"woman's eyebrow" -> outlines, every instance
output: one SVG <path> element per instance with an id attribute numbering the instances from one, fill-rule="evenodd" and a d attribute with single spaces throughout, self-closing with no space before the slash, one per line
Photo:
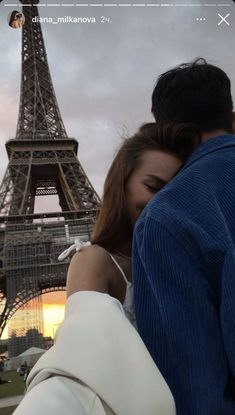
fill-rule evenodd
<path id="1" fill-rule="evenodd" d="M 166 185 L 168 182 L 164 180 L 160 177 L 156 175 L 150 174 L 146 175 L 145 176 L 145 177 L 155 180 L 155 182 L 157 182 L 161 184 L 162 185 Z"/>

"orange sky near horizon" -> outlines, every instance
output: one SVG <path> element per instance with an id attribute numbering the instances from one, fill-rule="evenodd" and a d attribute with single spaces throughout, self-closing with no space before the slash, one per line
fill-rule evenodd
<path id="1" fill-rule="evenodd" d="M 44 327 L 44 331 L 43 335 L 46 336 L 54 337 L 57 329 L 64 317 L 64 313 L 66 298 L 66 291 L 55 291 L 57 292 L 48 293 L 42 295 L 43 311 Z M 2 339 L 8 338 L 8 331 L 7 326 L 2 335 Z"/>
<path id="2" fill-rule="evenodd" d="M 64 317 L 64 312 L 66 299 L 66 295 L 65 291 L 59 291 L 57 292 L 49 293 L 42 296 L 43 307 L 44 329 L 44 336 L 49 336 L 54 338 L 57 329 L 62 321 Z"/>
<path id="3" fill-rule="evenodd" d="M 66 300 L 66 292 L 64 291 L 55 291 L 50 293 L 44 294 L 42 296 L 42 300 L 43 304 L 56 304 L 61 305 L 65 304 Z"/>

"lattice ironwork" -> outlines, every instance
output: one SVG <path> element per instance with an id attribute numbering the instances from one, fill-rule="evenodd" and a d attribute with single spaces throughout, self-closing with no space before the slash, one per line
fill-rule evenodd
<path id="1" fill-rule="evenodd" d="M 73 212 L 67 212 L 66 219 L 59 215 L 55 222 L 48 221 L 47 215 L 32 215 L 30 219 L 28 217 L 24 219 L 23 223 L 7 223 L 6 230 L 3 257 L 4 257 L 3 266 L 5 272 L 6 280 L 7 308 L 2 318 L 2 328 L 4 328 L 9 318 L 13 316 L 15 312 L 29 301 L 40 294 L 65 288 L 65 278 L 68 264 L 68 260 L 61 263 L 57 260 L 59 254 L 78 237 L 85 241 L 90 238 L 94 221 L 95 211 L 91 212 L 86 212 L 80 212 L 76 219 Z M 34 217 L 35 224 L 29 220 Z"/>
<path id="2" fill-rule="evenodd" d="M 63 210 L 84 210 L 97 208 L 100 204 L 100 200 L 84 171 L 76 156 L 77 146 L 76 140 L 67 138 L 66 140 L 47 140 L 44 149 L 39 149 L 46 142 L 36 139 L 24 141 L 16 140 L 9 140 L 6 145 L 9 157 L 10 158 L 7 170 L 0 188 L 0 215 L 20 215 L 33 213 L 34 209 L 35 196 L 44 195 L 58 194 L 60 205 Z M 41 184 L 44 183 L 43 190 Z M 49 185 L 53 182 L 53 186 Z"/>
<path id="3" fill-rule="evenodd" d="M 54 90 L 49 69 L 45 47 L 40 23 L 34 18 L 38 16 L 38 9 L 36 5 L 39 1 L 33 1 L 20 1 L 24 4 L 35 4 L 32 6 L 23 6 L 23 12 L 27 23 L 23 26 L 22 47 L 22 66 L 21 89 L 20 107 L 16 138 L 23 139 L 28 138 L 31 140 L 35 138 L 48 138 L 52 139 L 61 138 L 66 138 L 67 134 L 61 117 Z"/>
<path id="4" fill-rule="evenodd" d="M 9 161 L 0 189 L 0 298 L 1 304 L 0 333 L 17 310 L 23 307 L 33 298 L 38 305 L 38 316 L 25 328 L 31 333 L 29 337 L 33 338 L 31 328 L 41 333 L 40 301 L 37 301 L 38 296 L 44 293 L 64 289 L 68 262 L 58 263 L 58 254 L 78 237 L 85 241 L 90 238 L 96 213 L 100 205 L 100 200 L 84 171 L 77 157 L 78 144 L 76 140 L 68 137 L 59 110 L 52 83 L 39 18 L 34 24 L 32 18 L 38 15 L 37 0 L 24 1 L 23 12 L 26 19 L 22 34 L 22 69 L 20 107 L 16 138 L 9 140 L 6 144 Z M 53 195 L 57 194 L 62 212 L 38 214 L 34 213 L 35 201 L 36 197 Z M 12 345 L 17 344 L 17 336 L 13 335 L 11 345 L 12 354 L 17 352 Z"/>

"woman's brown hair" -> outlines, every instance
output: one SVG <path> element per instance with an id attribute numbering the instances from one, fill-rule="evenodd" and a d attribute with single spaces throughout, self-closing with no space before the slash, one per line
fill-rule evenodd
<path id="1" fill-rule="evenodd" d="M 111 252 L 120 251 L 125 253 L 125 247 L 132 237 L 133 228 L 128 213 L 126 203 L 125 190 L 127 181 L 134 170 L 140 166 L 142 157 L 145 152 L 151 150 L 155 151 L 159 150 L 173 155 L 181 160 L 185 163 L 194 149 L 201 141 L 200 133 L 190 125 L 184 124 L 175 125 L 171 124 L 163 125 L 158 125 L 155 123 L 147 123 L 142 126 L 135 135 L 124 140 L 115 157 L 110 167 L 104 184 L 103 201 L 94 229 L 91 243 L 99 245 Z"/>

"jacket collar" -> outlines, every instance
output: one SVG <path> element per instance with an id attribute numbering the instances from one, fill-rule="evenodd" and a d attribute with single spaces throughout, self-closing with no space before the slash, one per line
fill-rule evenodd
<path id="1" fill-rule="evenodd" d="M 196 161 L 202 157 L 203 157 L 209 153 L 215 152 L 218 151 L 223 148 L 234 147 L 235 147 L 235 135 L 227 134 L 223 135 L 219 136 L 213 137 L 204 142 L 199 145 L 189 158 L 182 170 L 183 170 L 191 165 Z"/>

